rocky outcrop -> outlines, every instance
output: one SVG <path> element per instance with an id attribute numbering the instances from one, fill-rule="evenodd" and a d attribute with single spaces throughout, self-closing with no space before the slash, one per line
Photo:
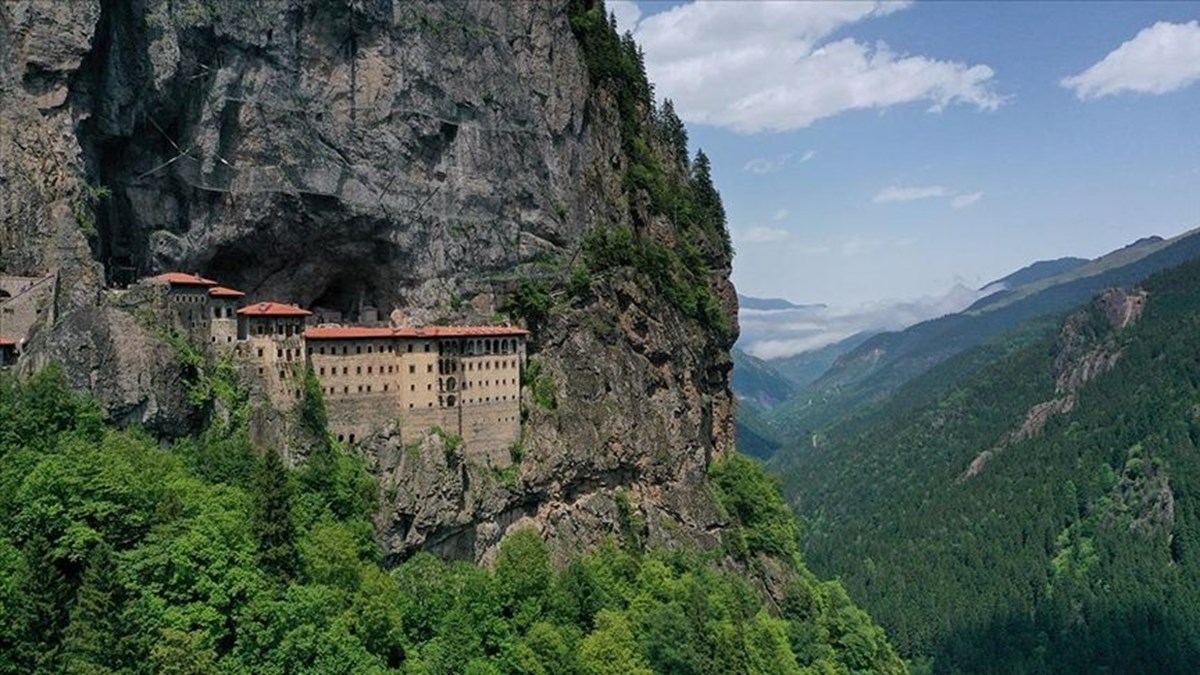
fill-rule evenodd
<path id="1" fill-rule="evenodd" d="M 1009 432 L 992 448 L 977 455 L 959 477 L 958 482 L 965 482 L 978 475 L 997 454 L 1010 446 L 1040 435 L 1045 426 L 1052 417 L 1070 413 L 1076 407 L 1078 391 L 1085 385 L 1115 367 L 1122 353 L 1113 338 L 1115 333 L 1127 327 L 1141 316 L 1147 296 L 1146 290 L 1136 289 L 1128 292 L 1120 289 L 1110 289 L 1095 299 L 1090 307 L 1072 315 L 1067 319 L 1059 333 L 1054 366 L 1055 376 L 1055 397 L 1031 406 L 1020 426 Z"/>
<path id="2" fill-rule="evenodd" d="M 169 366 L 101 290 L 168 268 L 195 270 L 248 292 L 252 299 L 279 299 L 352 313 L 369 305 L 419 321 L 491 320 L 523 279 L 565 285 L 585 239 L 598 228 L 624 224 L 669 247 L 679 236 L 671 219 L 653 214 L 647 195 L 628 186 L 620 112 L 613 92 L 591 80 L 563 3 L 240 0 L 21 0 L 0 4 L 0 262 L 10 274 L 61 273 L 56 308 L 64 323 L 41 339 L 37 361 L 66 360 L 73 382 L 95 390 L 117 416 L 184 421 Z M 629 269 L 592 278 L 584 297 L 558 303 L 534 336 L 536 356 L 556 394 L 557 407 L 544 409 L 526 393 L 527 419 L 519 469 L 488 484 L 493 469 L 458 465 L 431 440 L 411 455 L 384 435 L 366 449 L 383 485 L 380 537 L 393 557 L 424 546 L 463 558 L 486 558 L 511 524 L 531 521 L 564 551 L 621 531 L 619 502 L 632 505 L 651 542 L 712 542 L 719 519 L 703 478 L 711 458 L 732 448 L 729 336 L 706 329 Z M 689 232 L 713 271 L 706 282 L 731 325 L 737 319 L 728 258 L 718 243 Z M 141 368 L 164 373 L 152 387 L 135 378 Z M 79 349 L 86 333 L 97 336 L 93 348 Z"/>

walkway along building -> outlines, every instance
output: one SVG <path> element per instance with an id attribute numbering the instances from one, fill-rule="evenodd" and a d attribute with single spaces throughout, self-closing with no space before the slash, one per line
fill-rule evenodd
<path id="1" fill-rule="evenodd" d="M 341 441 L 355 443 L 393 423 L 399 426 L 402 442 L 414 442 L 434 426 L 462 436 L 465 452 L 497 466 L 511 463 L 510 449 L 520 441 L 520 391 L 528 331 L 512 326 L 372 326 L 316 325 L 311 311 L 287 303 L 263 302 L 240 306 L 245 294 L 196 275 L 170 272 L 148 280 L 162 290 L 175 327 L 216 354 L 230 354 L 246 380 L 278 409 L 290 409 L 302 398 L 304 372 L 311 367 L 323 390 L 331 432 Z"/>

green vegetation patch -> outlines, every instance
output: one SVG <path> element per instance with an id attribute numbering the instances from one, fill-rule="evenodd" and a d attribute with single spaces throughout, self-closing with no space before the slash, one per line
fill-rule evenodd
<path id="1" fill-rule="evenodd" d="M 292 469 L 275 452 L 250 446 L 244 425 L 236 421 L 167 447 L 142 433 L 107 428 L 95 400 L 70 393 L 59 370 L 50 369 L 24 383 L 0 377 L 0 628 L 0 673 L 104 672 L 251 673 L 553 673 L 557 674 L 714 673 L 905 672 L 879 632 L 834 584 L 819 584 L 802 571 L 789 586 L 779 611 L 769 611 L 749 580 L 696 553 L 628 550 L 611 543 L 554 567 L 546 545 L 532 529 L 511 533 L 502 545 L 493 571 L 420 553 L 393 569 L 384 569 L 370 520 L 376 504 L 376 487 L 362 462 L 319 433 L 305 463 Z"/>

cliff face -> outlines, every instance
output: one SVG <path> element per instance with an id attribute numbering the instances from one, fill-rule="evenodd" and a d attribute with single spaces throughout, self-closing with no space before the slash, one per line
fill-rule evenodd
<path id="1" fill-rule="evenodd" d="M 165 357 L 129 358 L 120 308 L 109 306 L 101 289 L 166 269 L 191 269 L 246 291 L 251 299 L 277 299 L 351 312 L 368 305 L 426 321 L 488 320 L 507 307 L 522 280 L 541 280 L 554 307 L 537 324 L 533 346 L 541 369 L 539 402 L 526 387 L 526 418 L 518 468 L 508 474 L 467 462 L 436 435 L 419 448 L 400 448 L 383 435 L 367 448 L 381 481 L 380 535 L 391 555 L 401 556 L 420 546 L 462 558 L 486 558 L 512 523 L 530 520 L 564 552 L 611 534 L 643 536 L 656 543 L 713 542 L 719 522 L 704 476 L 710 459 L 732 447 L 729 332 L 707 328 L 635 268 L 617 265 L 586 280 L 586 292 L 564 292 L 588 238 L 599 230 L 625 225 L 637 233 L 639 246 L 691 247 L 705 260 L 703 285 L 730 326 L 737 320 L 727 251 L 712 230 L 683 230 L 628 181 L 628 112 L 589 70 L 564 3 L 241 0 L 30 0 L 0 4 L 0 265 L 8 275 L 59 271 L 56 314 L 70 331 L 40 327 L 30 363 L 65 360 L 73 383 L 90 387 L 124 418 L 170 428 L 170 403 L 182 400 L 170 375 L 146 385 L 128 369 L 163 370 Z M 653 142 L 666 167 L 664 181 L 687 184 L 686 169 Z"/>

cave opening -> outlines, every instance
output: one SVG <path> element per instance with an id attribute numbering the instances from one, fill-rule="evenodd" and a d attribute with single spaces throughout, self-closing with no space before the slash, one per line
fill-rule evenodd
<path id="1" fill-rule="evenodd" d="M 384 310 L 376 304 L 376 294 L 372 285 L 364 279 L 351 277 L 343 274 L 336 277 L 325 285 L 324 290 L 313 300 L 312 307 L 322 310 L 332 310 L 335 314 L 331 318 L 340 318 L 343 323 L 375 323 L 383 319 L 380 315 Z"/>

